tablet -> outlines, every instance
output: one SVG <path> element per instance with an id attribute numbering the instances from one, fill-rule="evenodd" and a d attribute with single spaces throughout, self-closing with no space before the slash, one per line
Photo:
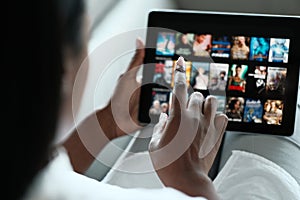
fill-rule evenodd
<path id="1" fill-rule="evenodd" d="M 204 96 L 213 95 L 217 98 L 218 102 L 217 112 L 227 114 L 229 121 L 227 131 L 234 131 L 289 136 L 293 134 L 294 130 L 297 100 L 300 59 L 300 20 L 299 16 L 290 16 L 235 13 L 165 10 L 152 10 L 148 16 L 148 28 L 146 40 L 146 51 L 143 70 L 143 75 L 139 111 L 139 120 L 142 124 L 157 123 L 160 112 L 169 112 L 171 106 L 172 90 L 174 82 L 174 65 L 179 56 L 183 56 L 186 61 L 186 73 L 189 95 L 194 91 L 200 91 Z"/>

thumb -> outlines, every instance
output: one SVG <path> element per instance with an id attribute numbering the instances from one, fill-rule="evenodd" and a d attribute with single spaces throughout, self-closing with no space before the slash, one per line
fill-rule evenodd
<path id="1" fill-rule="evenodd" d="M 133 57 L 127 70 L 128 71 L 133 70 L 131 69 L 136 69 L 137 72 L 138 70 L 140 65 L 144 64 L 143 63 L 144 58 L 145 54 L 145 47 L 143 41 L 139 38 L 137 38 L 136 41 L 136 48 L 135 55 Z"/>

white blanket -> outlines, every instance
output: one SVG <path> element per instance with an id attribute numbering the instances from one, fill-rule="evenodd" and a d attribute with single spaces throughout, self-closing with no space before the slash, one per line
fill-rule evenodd
<path id="1" fill-rule="evenodd" d="M 241 151 L 233 151 L 231 156 L 214 181 L 214 184 L 218 192 L 223 199 L 241 199 L 245 200 L 250 199 L 255 199 L 286 200 L 284 199 L 293 200 L 300 200 L 300 186 L 292 176 L 282 168 L 276 164 L 258 155 Z"/>
<path id="2" fill-rule="evenodd" d="M 233 151 L 231 156 L 222 169 L 214 181 L 215 186 L 222 199 L 228 199 L 232 200 L 236 199 L 241 200 L 253 199 L 288 200 L 300 200 L 300 186 L 292 176 L 278 165 L 258 155 L 241 151 Z M 104 182 L 128 188 L 134 187 L 157 188 L 163 187 L 163 185 L 154 171 L 152 165 L 148 152 L 143 152 L 129 156 L 122 160 L 114 170 L 112 170 L 104 180 Z"/>

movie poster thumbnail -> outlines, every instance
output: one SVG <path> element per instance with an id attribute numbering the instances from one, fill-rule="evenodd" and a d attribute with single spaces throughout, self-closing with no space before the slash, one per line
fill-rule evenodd
<path id="1" fill-rule="evenodd" d="M 264 110 L 263 121 L 268 124 L 279 125 L 283 124 L 282 123 L 282 121 L 283 109 L 284 105 L 282 100 L 267 100 L 264 105 Z"/>
<path id="2" fill-rule="evenodd" d="M 240 93 L 245 93 L 246 87 L 246 80 L 248 68 L 248 65 L 233 64 L 230 68 L 228 76 L 228 90 Z"/>
<path id="3" fill-rule="evenodd" d="M 232 39 L 231 55 L 231 59 L 236 60 L 248 60 L 250 51 L 249 45 L 250 41 L 250 37 L 242 36 L 233 36 Z"/>
<path id="4" fill-rule="evenodd" d="M 174 63 L 173 60 L 164 60 L 166 61 L 161 61 L 155 64 L 155 72 L 153 78 L 153 82 L 162 86 L 169 87 L 171 87 L 172 76 L 173 66 Z"/>
<path id="5" fill-rule="evenodd" d="M 269 62 L 274 62 L 287 63 L 288 61 L 289 49 L 290 41 L 289 39 L 277 38 L 271 38 L 270 43 L 269 60 Z"/>
<path id="6" fill-rule="evenodd" d="M 242 97 L 229 97 L 227 100 L 226 104 L 225 113 L 227 116 L 229 121 L 231 121 L 242 122 L 244 106 L 244 98 Z"/>
<path id="7" fill-rule="evenodd" d="M 226 36 L 213 36 L 212 42 L 211 55 L 213 57 L 228 58 L 230 57 L 230 53 L 231 45 L 230 37 Z"/>
<path id="8" fill-rule="evenodd" d="M 209 85 L 209 87 L 208 88 L 211 93 L 220 92 L 221 92 L 225 93 L 226 87 L 227 86 L 228 74 L 229 65 L 224 63 L 211 63 L 210 66 Z"/>
<path id="9" fill-rule="evenodd" d="M 156 55 L 171 56 L 173 56 L 175 52 L 175 33 L 169 32 L 159 32 L 158 34 L 156 48 Z"/>
<path id="10" fill-rule="evenodd" d="M 153 88 L 152 91 L 152 104 L 149 110 L 149 114 L 151 121 L 151 122 L 156 123 L 158 122 L 159 117 L 162 112 L 165 113 L 169 114 L 169 103 L 170 91 L 166 90 L 167 89 Z"/>
<path id="11" fill-rule="evenodd" d="M 175 52 L 178 55 L 187 56 L 192 55 L 193 51 L 193 48 L 194 34 L 190 33 L 176 33 L 176 37 Z"/>
<path id="12" fill-rule="evenodd" d="M 243 121 L 247 123 L 262 123 L 263 107 L 261 100 L 250 99 L 246 99 L 244 111 Z"/>
<path id="13" fill-rule="evenodd" d="M 211 41 L 212 39 L 212 35 L 210 34 L 196 34 L 194 35 L 193 50 L 193 54 L 194 56 L 205 57 L 210 57 L 211 49 L 212 45 Z"/>
<path id="14" fill-rule="evenodd" d="M 266 90 L 267 94 L 280 95 L 284 95 L 285 91 L 285 85 L 287 72 L 287 68 L 277 67 L 268 67 L 268 73 L 267 77 Z"/>
<path id="15" fill-rule="evenodd" d="M 249 71 L 248 75 L 247 84 L 247 92 L 248 92 L 252 94 L 262 94 L 264 91 L 265 93 L 266 81 L 267 67 L 265 66 L 255 66 L 254 70 L 253 71 Z"/>
<path id="16" fill-rule="evenodd" d="M 250 46 L 250 60 L 259 61 L 266 61 L 268 60 L 268 56 L 270 47 L 270 38 L 258 37 L 251 37 Z"/>
<path id="17" fill-rule="evenodd" d="M 191 73 L 190 84 L 192 88 L 200 90 L 207 90 L 208 86 L 209 78 L 209 67 L 210 63 L 204 62 L 192 62 Z"/>

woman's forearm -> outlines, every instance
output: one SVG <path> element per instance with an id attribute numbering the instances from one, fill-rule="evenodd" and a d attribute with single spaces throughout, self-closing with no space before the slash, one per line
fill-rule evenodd
<path id="1" fill-rule="evenodd" d="M 100 110 L 99 110 L 85 118 L 73 131 L 67 140 L 63 144 L 67 151 L 71 161 L 73 167 L 75 171 L 83 174 L 89 167 L 94 161 L 97 156 L 106 144 L 115 137 L 115 127 L 114 122 L 110 113 L 110 106 L 107 106 Z"/>

